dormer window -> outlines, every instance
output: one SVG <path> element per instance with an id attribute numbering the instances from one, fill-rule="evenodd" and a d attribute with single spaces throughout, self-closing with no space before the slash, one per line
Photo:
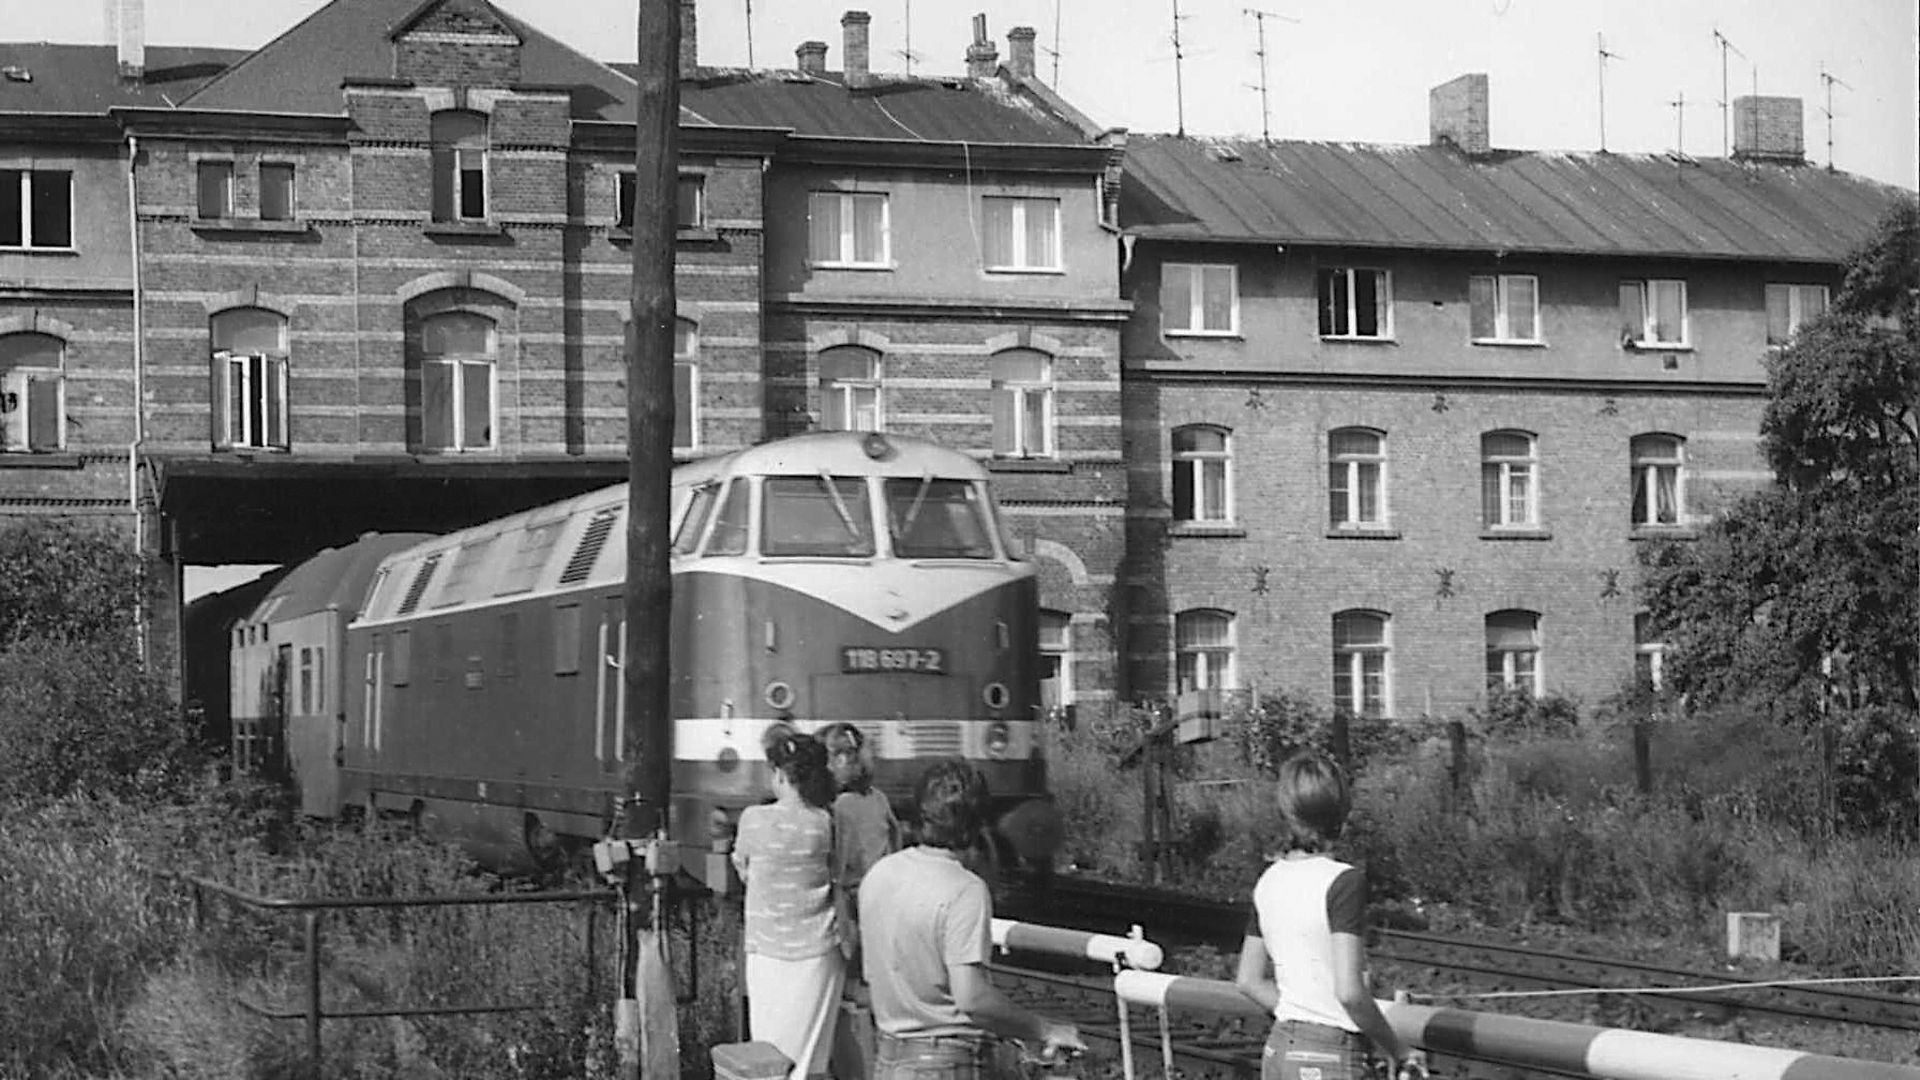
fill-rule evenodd
<path id="1" fill-rule="evenodd" d="M 432 219 L 437 222 L 478 222 L 488 219 L 487 161 L 488 118 L 482 113 L 458 110 L 448 110 L 434 113 L 431 120 L 431 143 L 433 190 Z"/>

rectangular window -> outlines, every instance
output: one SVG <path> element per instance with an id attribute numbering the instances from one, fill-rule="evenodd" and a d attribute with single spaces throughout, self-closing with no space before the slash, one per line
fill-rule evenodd
<path id="1" fill-rule="evenodd" d="M 1677 280 L 1622 281 L 1619 289 L 1623 344 L 1639 347 L 1685 347 L 1689 341 L 1685 282 Z"/>
<path id="2" fill-rule="evenodd" d="M 1161 287 L 1162 331 L 1171 335 L 1232 335 L 1238 333 L 1237 267 L 1230 265 L 1214 265 L 1169 263 L 1162 266 Z"/>
<path id="3" fill-rule="evenodd" d="M 393 632 L 390 679 L 393 686 L 406 686 L 410 681 L 410 675 L 412 652 L 411 630 L 404 629 Z"/>
<path id="4" fill-rule="evenodd" d="M 232 217 L 234 212 L 233 183 L 233 163 L 229 161 L 202 161 L 197 164 L 197 216 L 201 219 L 223 219 Z"/>
<path id="5" fill-rule="evenodd" d="M 1374 269 L 1326 268 L 1318 272 L 1319 335 L 1323 337 L 1357 339 L 1386 339 L 1392 337 L 1390 276 L 1387 271 Z"/>
<path id="6" fill-rule="evenodd" d="M 697 175 L 680 175 L 677 180 L 675 219 L 676 228 L 682 230 L 704 227 L 704 178 Z M 616 228 L 631 231 L 634 225 L 637 185 L 637 175 L 630 170 L 616 173 Z"/>
<path id="7" fill-rule="evenodd" d="M 989 270 L 1058 270 L 1061 266 L 1058 198 L 983 197 L 985 225 L 984 250 L 985 268 Z"/>
<path id="8" fill-rule="evenodd" d="M 1796 331 L 1803 325 L 1824 313 L 1828 303 L 1828 288 L 1822 285 L 1768 284 L 1765 288 L 1765 296 L 1767 319 L 1767 345 L 1776 347 L 1788 344 Z"/>
<path id="9" fill-rule="evenodd" d="M 673 450 L 690 450 L 695 448 L 695 433 L 697 429 L 696 404 L 696 366 L 692 361 L 676 361 L 673 366 L 675 407 Z"/>
<path id="10" fill-rule="evenodd" d="M 557 605 L 554 609 L 552 636 L 552 649 L 553 670 L 555 675 L 576 675 L 580 669 L 581 645 L 581 607 L 576 603 Z"/>
<path id="11" fill-rule="evenodd" d="M 314 691 L 315 687 L 314 650 L 309 647 L 301 647 L 299 654 L 299 707 L 301 715 L 312 715 L 314 711 Z"/>
<path id="12" fill-rule="evenodd" d="M 295 166 L 289 163 L 261 163 L 259 170 L 259 218 L 264 221 L 292 221 L 295 215 Z"/>
<path id="13" fill-rule="evenodd" d="M 430 358 L 422 363 L 422 410 L 424 442 L 427 448 L 438 450 L 484 450 L 492 447 L 491 429 L 492 409 L 493 363 L 482 360 L 457 360 Z"/>
<path id="14" fill-rule="evenodd" d="M 1028 350 L 1009 350 L 992 357 L 992 413 L 995 456 L 1010 458 L 1041 458 L 1052 454 L 1051 436 L 1053 399 L 1049 358 L 1042 354 Z"/>
<path id="15" fill-rule="evenodd" d="M 1520 342 L 1535 343 L 1539 341 L 1537 279 L 1529 275 L 1473 275 L 1469 280 L 1470 316 L 1470 337 L 1477 342 Z"/>
<path id="16" fill-rule="evenodd" d="M 288 361 L 286 357 L 254 354 L 242 356 L 221 351 L 214 358 L 220 400 L 225 403 L 225 410 L 218 418 L 222 427 L 216 434 L 216 445 L 223 447 L 285 449 L 289 447 L 287 415 Z"/>
<path id="17" fill-rule="evenodd" d="M 888 198 L 885 194 L 838 192 L 813 192 L 810 201 L 810 260 L 816 264 L 867 267 L 887 267 L 890 261 Z"/>
<path id="18" fill-rule="evenodd" d="M 58 369 L 36 369 L 13 367 L 0 374 L 0 433 L 4 433 L 4 449 L 11 451 L 47 452 L 60 450 L 63 444 L 64 384 Z"/>
<path id="19" fill-rule="evenodd" d="M 53 249 L 71 249 L 72 243 L 71 172 L 62 170 L 0 169 L 0 248 Z"/>

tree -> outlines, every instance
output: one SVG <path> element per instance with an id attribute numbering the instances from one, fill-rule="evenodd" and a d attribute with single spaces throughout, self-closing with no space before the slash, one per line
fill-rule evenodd
<path id="1" fill-rule="evenodd" d="M 1694 542 L 1655 545 L 1642 552 L 1644 592 L 1653 620 L 1671 646 L 1668 684 L 1698 706 L 1739 701 L 1819 731 L 1829 756 L 1836 745 L 1874 747 L 1882 759 L 1855 763 L 1866 774 L 1900 777 L 1906 799 L 1913 795 L 1914 721 L 1920 709 L 1920 390 L 1920 202 L 1905 196 L 1883 220 L 1873 239 L 1851 258 L 1835 303 L 1768 362 L 1768 398 L 1759 433 L 1776 485 L 1739 501 Z M 1884 738 L 1834 725 L 1871 722 L 1903 737 Z M 1817 725 L 1842 697 L 1846 706 L 1843 719 Z"/>

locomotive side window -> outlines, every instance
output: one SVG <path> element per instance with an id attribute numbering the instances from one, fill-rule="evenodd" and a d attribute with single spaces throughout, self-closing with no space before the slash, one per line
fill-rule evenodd
<path id="1" fill-rule="evenodd" d="M 327 707 L 326 680 L 326 648 L 316 646 L 313 650 L 313 668 L 314 680 L 313 713 L 324 713 Z"/>
<path id="2" fill-rule="evenodd" d="M 561 533 L 564 519 L 537 523 L 529 523 L 519 535 L 516 548 L 504 566 L 495 596 L 512 595 L 532 591 L 539 574 Z"/>
<path id="3" fill-rule="evenodd" d="M 719 488 L 717 483 L 707 483 L 694 488 L 689 498 L 689 503 L 674 538 L 672 550 L 675 555 L 691 554 L 697 547 L 714 505 Z"/>
<path id="4" fill-rule="evenodd" d="M 310 715 L 315 712 L 313 695 L 315 686 L 314 651 L 311 647 L 302 647 L 299 652 L 299 707 L 301 715 Z"/>
<path id="5" fill-rule="evenodd" d="M 894 477 L 885 481 L 889 528 L 896 558 L 941 558 L 990 559 L 996 557 L 988 524 L 987 508 L 976 485 L 966 480 Z"/>
<path id="6" fill-rule="evenodd" d="M 410 680 L 412 645 L 410 630 L 396 630 L 393 635 L 391 659 L 391 681 L 393 686 L 406 686 Z"/>
<path id="7" fill-rule="evenodd" d="M 577 675 L 580 668 L 581 634 L 581 612 L 578 603 L 556 605 L 554 612 L 552 637 L 553 649 L 553 669 L 555 675 Z"/>
<path id="8" fill-rule="evenodd" d="M 761 554 L 771 556 L 869 557 L 875 552 L 868 491 L 862 479 L 855 477 L 831 477 L 823 474 L 809 477 L 768 477 L 763 481 Z"/>
<path id="9" fill-rule="evenodd" d="M 725 499 L 721 505 L 704 551 L 705 556 L 740 555 L 746 552 L 750 523 L 750 482 L 741 477 L 732 481 L 729 485 Z"/>
<path id="10" fill-rule="evenodd" d="M 433 605 L 437 608 L 452 606 L 466 600 L 470 585 L 475 579 L 497 537 L 489 536 L 460 546 L 455 555 L 447 578 L 437 593 Z"/>

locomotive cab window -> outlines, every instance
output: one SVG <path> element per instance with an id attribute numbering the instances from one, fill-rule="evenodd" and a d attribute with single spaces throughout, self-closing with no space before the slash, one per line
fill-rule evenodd
<path id="1" fill-rule="evenodd" d="M 937 479 L 929 476 L 918 478 L 893 477 L 884 481 L 893 554 L 901 558 L 991 559 L 996 557 L 988 519 L 987 505 L 978 486 L 966 480 Z"/>
<path id="2" fill-rule="evenodd" d="M 869 557 L 876 552 L 867 487 L 859 477 L 830 477 L 824 473 L 809 477 L 768 477 L 763 481 L 761 553 L 768 556 Z"/>
<path id="3" fill-rule="evenodd" d="M 741 477 L 732 481 L 717 514 L 704 550 L 706 556 L 745 555 L 750 529 L 750 482 Z"/>
<path id="4" fill-rule="evenodd" d="M 707 483 L 694 488 L 688 498 L 688 505 L 682 516 L 674 538 L 672 550 L 675 555 L 691 554 L 696 550 L 713 508 L 719 489 L 718 483 Z"/>

